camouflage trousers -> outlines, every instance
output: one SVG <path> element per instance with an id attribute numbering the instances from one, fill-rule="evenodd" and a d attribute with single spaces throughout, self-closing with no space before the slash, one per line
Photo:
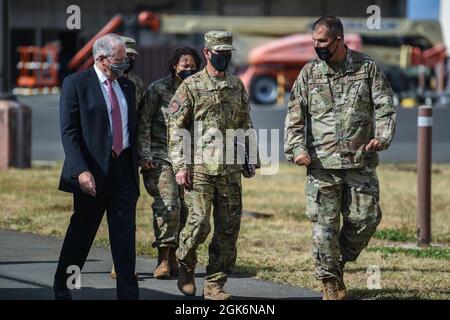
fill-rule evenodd
<path id="1" fill-rule="evenodd" d="M 153 218 L 153 226 L 155 239 L 151 246 L 156 247 L 170 247 L 175 248 L 178 246 L 179 234 L 186 221 L 187 213 L 187 208 L 184 201 L 183 190 L 176 182 L 174 173 L 171 165 L 167 163 L 160 163 L 158 168 L 147 171 L 142 171 L 145 188 L 149 194 L 154 200 L 152 204 Z"/>
<path id="2" fill-rule="evenodd" d="M 339 280 L 342 275 L 342 266 L 348 261 L 355 261 L 363 249 L 366 247 L 380 222 L 382 214 L 379 204 L 379 184 L 375 168 L 366 167 L 361 169 L 348 169 L 336 170 L 307 168 L 307 180 L 305 189 L 306 197 L 306 214 L 312 223 L 313 257 L 315 264 L 315 277 L 319 279 L 334 277 Z M 340 218 L 341 212 L 343 219 L 342 227 L 340 227 Z"/>
<path id="3" fill-rule="evenodd" d="M 194 173 L 192 190 L 186 190 L 185 197 L 189 212 L 185 228 L 181 232 L 179 245 L 176 254 L 181 264 L 193 269 L 197 263 L 196 249 L 205 241 L 211 229 L 210 218 L 212 205 L 213 209 L 214 232 L 209 247 L 209 260 L 206 270 L 206 280 L 208 281 L 224 283 L 231 272 L 236 260 L 237 254 L 236 244 L 240 227 L 242 212 L 241 183 L 241 173 L 236 173 L 216 176 Z"/>

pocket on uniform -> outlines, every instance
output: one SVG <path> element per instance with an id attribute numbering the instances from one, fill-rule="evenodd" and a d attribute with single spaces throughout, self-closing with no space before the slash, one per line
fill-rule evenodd
<path id="1" fill-rule="evenodd" d="M 353 188 L 352 193 L 353 193 L 351 199 L 349 221 L 353 224 L 362 228 L 369 226 L 377 225 L 381 219 L 381 210 L 379 204 L 379 192 L 371 188 L 366 188 L 356 187 L 358 188 Z"/>
<path id="2" fill-rule="evenodd" d="M 311 183 L 307 183 L 305 188 L 306 202 L 306 214 L 310 221 L 312 222 L 316 222 L 318 221 L 319 201 L 319 187 Z"/>
<path id="3" fill-rule="evenodd" d="M 370 88 L 369 77 L 365 72 L 361 72 L 354 75 L 348 77 L 347 91 L 345 93 L 347 101 L 347 106 L 352 109 L 349 110 L 356 121 L 371 121 L 371 111 L 372 105 L 370 93 Z"/>
<path id="4" fill-rule="evenodd" d="M 323 112 L 327 110 L 332 108 L 333 102 L 332 95 L 330 89 L 329 84 L 327 79 L 309 79 L 308 82 L 308 86 L 309 92 L 308 99 L 309 111 L 312 115 Z"/>

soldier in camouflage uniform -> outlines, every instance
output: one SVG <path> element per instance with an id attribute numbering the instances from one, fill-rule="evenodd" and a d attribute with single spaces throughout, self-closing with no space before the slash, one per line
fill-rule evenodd
<path id="1" fill-rule="evenodd" d="M 169 106 L 170 117 L 169 152 L 177 182 L 186 187 L 185 198 L 189 211 L 187 222 L 181 233 L 179 245 L 176 253 L 180 266 L 178 288 L 186 295 L 196 295 L 194 271 L 197 262 L 196 249 L 206 240 L 211 228 L 210 223 L 211 207 L 213 207 L 214 233 L 209 248 L 209 262 L 206 268 L 206 276 L 203 293 L 204 298 L 217 300 L 230 299 L 230 295 L 224 291 L 223 287 L 234 266 L 237 255 L 236 244 L 240 227 L 242 208 L 241 172 L 247 177 L 253 177 L 257 162 L 254 136 L 250 137 L 253 157 L 250 161 L 250 171 L 243 171 L 243 165 L 238 162 L 218 161 L 197 162 L 199 154 L 195 152 L 195 145 L 199 142 L 194 139 L 187 146 L 190 150 L 182 150 L 181 141 L 176 130 L 185 129 L 190 137 L 194 136 L 195 127 L 201 120 L 202 134 L 213 131 L 225 137 L 227 129 L 241 129 L 245 131 L 252 128 L 248 97 L 240 78 L 225 71 L 231 59 L 232 41 L 232 33 L 221 31 L 209 31 L 204 38 L 205 42 L 204 55 L 207 60 L 206 68 L 185 80 L 177 90 Z M 207 136 L 200 145 L 200 156 L 204 156 L 208 149 L 213 155 L 226 154 L 225 144 L 216 144 L 217 136 Z M 193 157 L 186 156 L 190 152 Z"/>
<path id="2" fill-rule="evenodd" d="M 315 263 L 315 276 L 323 282 L 324 292 L 324 299 L 345 299 L 347 294 L 343 277 L 344 264 L 348 261 L 355 261 L 361 252 L 367 245 L 381 219 L 381 210 L 379 204 L 379 186 L 376 171 L 378 160 L 377 152 L 386 149 L 390 144 L 394 134 L 396 121 L 396 114 L 393 102 L 393 93 L 387 78 L 371 58 L 364 54 L 350 49 L 344 45 L 342 24 L 338 18 L 329 16 L 318 19 L 313 27 L 313 37 L 318 57 L 305 65 L 301 71 L 292 89 L 285 126 L 285 152 L 287 159 L 299 165 L 307 165 L 306 198 L 306 213 L 313 225 L 313 256 Z M 342 212 L 343 224 L 340 229 L 340 216 Z"/>
<path id="3" fill-rule="evenodd" d="M 136 94 L 135 98 L 136 104 L 136 111 L 144 104 L 144 97 L 145 93 L 143 81 L 132 71 L 133 69 L 136 56 L 138 53 L 136 49 L 136 41 L 130 37 L 120 36 L 121 40 L 124 42 L 126 49 L 128 68 L 124 73 L 124 76 L 131 80 L 135 86 L 135 90 Z M 116 274 L 114 265 L 113 264 L 110 276 L 114 279 L 116 279 Z"/>
<path id="4" fill-rule="evenodd" d="M 125 71 L 124 75 L 135 84 L 136 90 L 136 105 L 137 111 L 144 104 L 145 88 L 143 82 L 140 77 L 133 72 L 135 63 L 136 56 L 140 54 L 136 51 L 136 41 L 130 37 L 121 36 L 122 41 L 126 44 L 126 53 L 127 53 L 129 68 Z"/>
<path id="5" fill-rule="evenodd" d="M 158 263 L 153 276 L 158 279 L 163 279 L 178 273 L 178 267 L 175 252 L 178 245 L 179 232 L 184 225 L 187 215 L 187 208 L 184 201 L 182 187 L 177 185 L 167 151 L 167 139 L 168 105 L 180 83 L 188 76 L 192 75 L 200 68 L 201 58 L 194 49 L 186 47 L 175 49 L 169 58 L 168 63 L 169 75 L 150 84 L 146 92 L 146 102 L 138 113 L 137 131 L 138 143 L 138 150 L 144 183 L 147 191 L 154 200 L 152 204 L 153 214 L 153 226 L 155 239 L 152 246 L 158 248 Z"/>

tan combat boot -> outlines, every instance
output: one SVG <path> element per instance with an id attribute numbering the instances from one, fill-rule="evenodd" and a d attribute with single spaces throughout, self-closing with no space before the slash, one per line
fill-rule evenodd
<path id="1" fill-rule="evenodd" d="M 338 300 L 338 281 L 334 278 L 327 278 L 322 280 L 323 286 L 323 300 Z"/>
<path id="2" fill-rule="evenodd" d="M 337 293 L 337 299 L 340 300 L 346 300 L 347 298 L 347 292 L 345 284 L 343 280 L 342 278 L 342 280 L 338 282 Z"/>
<path id="3" fill-rule="evenodd" d="M 206 300 L 227 300 L 231 299 L 231 295 L 224 291 L 222 283 L 207 281 L 205 281 L 204 286 L 203 294 L 203 298 Z"/>
<path id="4" fill-rule="evenodd" d="M 180 291 L 184 294 L 189 296 L 193 296 L 196 294 L 195 277 L 194 269 L 189 269 L 185 266 L 181 265 L 179 265 L 179 278 L 177 284 L 178 287 Z"/>
<path id="5" fill-rule="evenodd" d="M 173 276 L 178 276 L 179 272 L 179 270 L 178 261 L 175 252 L 176 254 L 176 248 L 171 248 L 169 254 L 169 260 L 170 274 Z"/>
<path id="6" fill-rule="evenodd" d="M 161 247 L 159 248 L 158 249 L 158 264 L 154 271 L 154 277 L 157 279 L 166 279 L 170 277 L 169 255 L 169 253 L 170 247 Z"/>

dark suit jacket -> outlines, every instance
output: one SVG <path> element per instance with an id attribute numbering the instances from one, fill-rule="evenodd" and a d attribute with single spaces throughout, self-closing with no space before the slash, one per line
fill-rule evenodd
<path id="1" fill-rule="evenodd" d="M 78 175 L 84 171 L 90 171 L 93 175 L 95 180 L 97 193 L 101 193 L 104 188 L 109 166 L 112 147 L 112 133 L 109 121 L 107 108 L 97 75 L 93 67 L 88 70 L 71 74 L 64 79 L 60 97 L 60 126 L 62 142 L 65 154 L 65 159 L 60 179 L 59 190 L 74 193 L 82 193 L 78 180 Z M 137 160 L 136 133 L 135 85 L 125 77 L 120 77 L 118 81 L 128 104 L 128 125 L 130 146 L 132 150 L 133 167 L 136 183 L 139 191 L 139 180 Z"/>

